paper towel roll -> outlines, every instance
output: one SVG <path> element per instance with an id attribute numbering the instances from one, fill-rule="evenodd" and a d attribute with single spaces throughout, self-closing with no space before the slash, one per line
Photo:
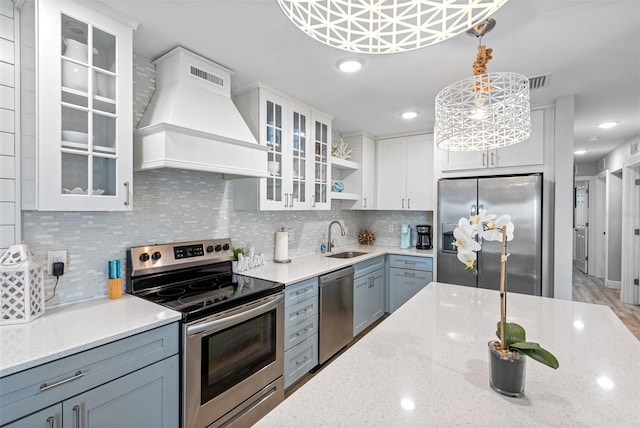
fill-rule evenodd
<path id="1" fill-rule="evenodd" d="M 274 261 L 280 263 L 287 263 L 291 261 L 288 257 L 288 231 L 284 230 L 276 232 L 275 237 L 275 250 Z"/>

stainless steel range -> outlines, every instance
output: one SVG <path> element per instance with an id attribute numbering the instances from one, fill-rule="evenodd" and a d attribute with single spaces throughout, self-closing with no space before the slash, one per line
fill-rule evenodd
<path id="1" fill-rule="evenodd" d="M 182 371 L 181 375 L 182 419 L 184 428 L 218 426 L 248 426 L 255 422 L 284 399 L 283 363 L 284 357 L 284 311 L 283 284 L 234 274 L 231 265 L 233 253 L 230 239 L 211 240 L 133 247 L 127 253 L 127 292 L 178 311 L 182 313 Z"/>

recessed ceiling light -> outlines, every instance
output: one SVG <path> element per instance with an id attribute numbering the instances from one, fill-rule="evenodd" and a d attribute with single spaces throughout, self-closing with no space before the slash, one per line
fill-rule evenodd
<path id="1" fill-rule="evenodd" d="M 339 61 L 336 65 L 338 69 L 346 73 L 352 73 L 360 70 L 364 66 L 364 61 L 358 58 L 347 58 Z"/>
<path id="2" fill-rule="evenodd" d="M 586 150 L 577 150 L 573 152 L 575 153 L 573 154 L 580 155 L 585 154 L 586 152 Z"/>
<path id="3" fill-rule="evenodd" d="M 618 125 L 619 122 L 615 121 L 609 121 L 598 124 L 600 125 L 597 126 L 602 129 L 607 129 L 612 128 Z"/>
<path id="4" fill-rule="evenodd" d="M 416 111 L 406 111 L 401 113 L 401 117 L 408 120 L 416 118 L 418 116 L 418 112 Z"/>

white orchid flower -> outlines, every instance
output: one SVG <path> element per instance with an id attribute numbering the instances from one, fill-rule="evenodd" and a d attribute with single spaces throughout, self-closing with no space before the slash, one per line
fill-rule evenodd
<path id="1" fill-rule="evenodd" d="M 482 233 L 483 239 L 490 241 L 502 241 L 502 227 L 505 226 L 507 227 L 506 231 L 507 235 L 507 241 L 511 241 L 514 236 L 514 226 L 509 215 L 502 215 L 494 221 L 487 222 L 485 226 L 487 228 Z"/>
<path id="2" fill-rule="evenodd" d="M 488 215 L 486 210 L 484 208 L 478 212 L 478 214 L 470 217 L 470 222 L 472 226 L 478 233 L 482 233 L 484 228 L 485 224 L 493 220 L 496 216 L 492 214 Z"/>
<path id="3" fill-rule="evenodd" d="M 457 247 L 458 253 L 468 253 L 480 250 L 481 247 L 479 243 L 473 239 L 471 234 L 467 228 L 458 226 L 453 233 L 456 240 L 453 245 Z"/>
<path id="4" fill-rule="evenodd" d="M 458 252 L 457 257 L 461 262 L 465 264 L 467 270 L 469 270 L 474 271 L 475 269 L 476 253 L 472 251 L 465 253 Z"/>
<path id="5" fill-rule="evenodd" d="M 474 227 L 471 223 L 469 219 L 465 218 L 460 218 L 458 222 L 458 223 L 457 227 L 463 229 L 467 234 L 473 238 L 477 233 Z"/>

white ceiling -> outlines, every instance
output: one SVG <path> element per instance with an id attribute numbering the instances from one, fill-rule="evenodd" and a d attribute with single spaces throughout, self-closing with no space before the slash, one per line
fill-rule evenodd
<path id="1" fill-rule="evenodd" d="M 340 133 L 364 131 L 374 136 L 380 136 L 433 129 L 435 96 L 445 85 L 472 75 L 471 65 L 475 59 L 477 40 L 464 34 L 438 44 L 411 52 L 386 55 L 356 55 L 326 46 L 312 39 L 290 24 L 274 0 L 101 0 L 105 4 L 138 21 L 140 25 L 134 35 L 134 52 L 154 59 L 179 44 L 233 70 L 232 84 L 234 88 L 259 81 L 332 115 L 334 131 Z M 493 49 L 493 59 L 488 66 L 488 71 L 513 71 L 529 76 L 551 73 L 550 87 L 532 92 L 532 106 L 548 104 L 560 96 L 575 95 L 575 148 L 588 149 L 587 155 L 576 156 L 576 162 L 592 162 L 640 134 L 640 0 L 548 0 L 511 0 L 492 17 L 498 21 L 495 29 L 483 38 L 484 44 Z M 366 61 L 365 67 L 356 74 L 342 74 L 334 67 L 337 60 L 355 55 Z M 398 113 L 407 109 L 417 109 L 421 114 L 411 122 L 401 119 Z M 595 124 L 606 120 L 620 121 L 619 126 L 609 130 L 599 130 Z M 588 137 L 599 137 L 597 142 L 588 142 Z"/>

